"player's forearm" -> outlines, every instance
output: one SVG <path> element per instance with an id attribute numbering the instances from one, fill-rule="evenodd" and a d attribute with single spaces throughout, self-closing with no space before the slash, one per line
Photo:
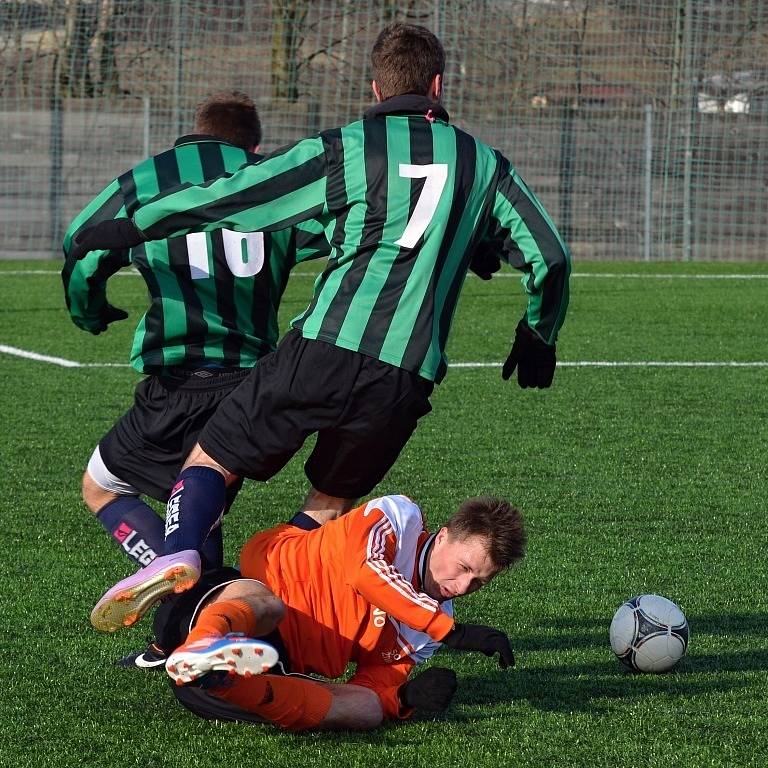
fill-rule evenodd
<path id="1" fill-rule="evenodd" d="M 325 207 L 325 160 L 323 142 L 317 138 L 302 141 L 283 153 L 270 156 L 258 163 L 243 166 L 234 173 L 224 175 L 204 185 L 186 185 L 154 198 L 136 209 L 133 220 L 148 241 L 187 233 L 225 228 L 242 232 L 282 229 L 321 215 Z"/>
<path id="2" fill-rule="evenodd" d="M 79 328 L 90 331 L 98 322 L 98 304 L 103 305 L 106 301 L 106 293 L 104 285 L 90 286 L 88 279 L 92 271 L 86 260 L 82 260 L 61 271 L 66 304 L 72 320 Z M 89 254 L 89 262 L 93 257 L 99 254 Z"/>
<path id="3" fill-rule="evenodd" d="M 78 232 L 101 222 L 124 216 L 126 215 L 124 205 L 124 201 L 118 180 L 113 180 L 80 211 L 70 224 L 65 233 L 63 240 L 63 248 L 66 260 L 70 259 L 70 252 L 73 238 Z"/>
<path id="4" fill-rule="evenodd" d="M 106 280 L 121 268 L 130 264 L 129 251 L 94 250 L 85 258 L 78 260 L 72 256 L 73 239 L 77 233 L 102 222 L 125 217 L 126 213 L 123 196 L 118 181 L 114 180 L 86 205 L 70 224 L 63 238 L 64 266 L 61 273 L 67 307 L 75 324 L 85 330 L 92 330 L 106 302 Z"/>
<path id="5" fill-rule="evenodd" d="M 358 592 L 375 607 L 413 629 L 424 632 L 436 641 L 440 641 L 452 629 L 454 622 L 453 618 L 443 611 L 437 602 L 425 594 L 415 590 L 409 581 L 384 560 L 368 560 L 360 569 L 353 585 Z"/>
<path id="6" fill-rule="evenodd" d="M 561 261 L 548 265 L 546 276 L 537 290 L 529 291 L 527 286 L 534 278 L 530 276 L 525 278 L 526 291 L 529 295 L 525 318 L 528 325 L 546 344 L 554 344 L 565 319 L 569 300 L 569 286 L 570 262 Z"/>
<path id="7" fill-rule="evenodd" d="M 502 180 L 496 197 L 493 214 L 493 225 L 497 238 L 505 243 L 505 256 L 511 265 L 524 272 L 523 285 L 529 298 L 526 316 L 527 323 L 546 343 L 553 344 L 564 321 L 569 299 L 569 279 L 571 268 L 570 252 L 544 208 L 516 173 L 512 172 Z"/>
<path id="8" fill-rule="evenodd" d="M 62 279 L 66 304 L 72 320 L 76 326 L 85 331 L 94 332 L 103 326 L 103 313 L 108 304 L 106 284 L 109 277 L 130 263 L 128 252 L 106 251 L 94 251 L 81 261 L 67 261 L 62 272 Z"/>
<path id="9" fill-rule="evenodd" d="M 384 708 L 378 694 L 369 688 L 351 683 L 343 684 L 325 684 L 332 694 L 332 705 L 318 728 L 324 730 L 370 730 L 380 726 L 385 716 Z"/>

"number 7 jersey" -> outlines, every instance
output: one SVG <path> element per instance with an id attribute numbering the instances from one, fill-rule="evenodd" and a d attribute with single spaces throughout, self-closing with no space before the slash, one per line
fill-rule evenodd
<path id="1" fill-rule="evenodd" d="M 62 273 L 66 300 L 73 321 L 86 331 L 98 326 L 100 313 L 106 303 L 106 280 L 119 269 L 132 264 L 146 281 L 151 304 L 137 325 L 131 352 L 131 365 L 142 373 L 157 373 L 171 367 L 214 363 L 229 367 L 251 367 L 275 346 L 279 335 L 277 311 L 291 268 L 300 260 L 329 255 L 329 246 L 320 226 L 311 222 L 301 227 L 273 233 L 250 232 L 238 233 L 222 229 L 147 243 L 127 251 L 94 251 L 77 263 L 69 257 L 72 238 L 79 231 L 101 221 L 133 215 L 136 208 L 159 193 L 183 184 L 201 184 L 260 157 L 228 143 L 207 136 L 185 136 L 176 141 L 174 148 L 147 159 L 112 182 L 76 216 L 64 237 L 65 266 Z"/>
<path id="2" fill-rule="evenodd" d="M 569 252 L 540 203 L 501 153 L 448 123 L 448 113 L 422 96 L 408 95 L 391 98 L 370 110 L 362 120 L 310 137 L 206 185 L 177 189 L 138 207 L 133 220 L 149 239 L 225 227 L 238 231 L 275 229 L 314 218 L 324 225 L 333 250 L 329 264 L 317 282 L 310 306 L 291 323 L 308 339 L 316 339 L 359 352 L 439 382 L 446 373 L 446 341 L 471 256 L 477 247 L 492 251 L 523 273 L 523 288 L 528 295 L 527 322 L 544 341 L 554 344 L 568 305 Z"/>

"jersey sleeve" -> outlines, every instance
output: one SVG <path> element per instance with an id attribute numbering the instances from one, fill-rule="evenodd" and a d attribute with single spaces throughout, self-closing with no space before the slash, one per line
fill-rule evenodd
<path id="1" fill-rule="evenodd" d="M 331 247 L 327 239 L 325 229 L 319 221 L 312 220 L 299 223 L 295 228 L 295 262 L 300 262 L 314 259 L 329 258 L 331 254 Z"/>
<path id="2" fill-rule="evenodd" d="M 501 165 L 499 180 L 491 206 L 490 224 L 484 243 L 498 252 L 507 263 L 523 272 L 522 284 L 528 296 L 526 322 L 546 343 L 553 344 L 564 321 L 569 299 L 569 279 L 571 268 L 570 252 L 544 208 L 522 179 L 504 157 L 498 156 Z"/>
<path id="3" fill-rule="evenodd" d="M 66 304 L 73 322 L 81 329 L 91 331 L 99 327 L 101 313 L 107 303 L 106 282 L 111 275 L 130 263 L 130 250 L 98 250 L 90 252 L 86 257 L 79 261 L 71 258 L 72 240 L 78 232 L 102 221 L 126 217 L 123 195 L 118 180 L 114 180 L 81 211 L 69 225 L 63 240 L 64 266 L 61 272 Z"/>
<path id="4" fill-rule="evenodd" d="M 409 579 L 415 564 L 417 538 L 423 528 L 419 509 L 411 502 L 397 504 L 389 497 L 370 502 L 364 507 L 351 513 L 346 543 L 346 571 L 349 584 L 371 604 L 407 626 L 425 633 L 434 640 L 441 641 L 453 627 L 453 618 L 442 610 L 438 602 L 424 593 L 416 590 Z M 408 576 L 402 572 L 408 568 Z"/>
<path id="5" fill-rule="evenodd" d="M 311 220 L 306 222 L 302 222 L 291 228 L 271 233 L 271 239 L 272 247 L 276 256 L 292 267 L 301 262 L 316 259 L 327 259 L 331 253 L 331 247 L 326 237 L 325 230 L 321 223 L 315 220 Z"/>
<path id="6" fill-rule="evenodd" d="M 399 688 L 407 682 L 410 673 L 414 666 L 413 661 L 405 661 L 400 663 L 385 665 L 359 665 L 353 677 L 347 683 L 371 689 L 378 697 L 381 703 L 384 716 L 389 719 L 407 719 L 413 714 L 414 710 L 403 706 L 399 698 Z"/>
<path id="7" fill-rule="evenodd" d="M 280 230 L 326 214 L 326 165 L 324 144 L 321 136 L 302 140 L 255 163 L 245 164 L 233 173 L 228 173 L 202 185 L 183 185 L 137 206 L 133 217 L 135 223 L 150 241 L 183 234 L 225 228 L 241 232 Z"/>

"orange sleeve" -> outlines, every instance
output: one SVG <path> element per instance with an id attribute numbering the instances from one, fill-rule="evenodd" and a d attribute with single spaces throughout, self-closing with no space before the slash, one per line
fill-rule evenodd
<path id="1" fill-rule="evenodd" d="M 368 688 L 374 692 L 379 697 L 385 718 L 392 719 L 408 719 L 415 710 L 401 706 L 398 693 L 400 688 L 408 679 L 409 674 L 415 663 L 409 660 L 397 664 L 381 665 L 359 665 L 355 674 L 347 683 Z"/>
<path id="2" fill-rule="evenodd" d="M 373 605 L 409 627 L 426 633 L 435 641 L 441 641 L 453 627 L 454 619 L 442 610 L 438 602 L 422 592 L 418 592 L 411 583 L 393 564 L 399 544 L 395 530 L 388 517 L 378 508 L 361 508 L 350 513 L 349 526 L 346 543 L 346 571 L 348 583 L 363 597 Z"/>

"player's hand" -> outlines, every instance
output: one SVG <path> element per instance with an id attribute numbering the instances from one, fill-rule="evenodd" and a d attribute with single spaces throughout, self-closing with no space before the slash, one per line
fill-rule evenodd
<path id="1" fill-rule="evenodd" d="M 106 303 L 99 316 L 98 325 L 90 329 L 91 333 L 97 335 L 106 330 L 110 323 L 126 319 L 129 316 L 127 312 L 108 303 Z"/>
<path id="2" fill-rule="evenodd" d="M 127 249 L 143 243 L 147 240 L 144 234 L 134 223 L 131 219 L 123 218 L 104 221 L 78 232 L 72 240 L 71 257 L 79 261 L 89 252 L 93 250 L 106 250 Z"/>
<path id="3" fill-rule="evenodd" d="M 481 279 L 486 281 L 491 279 L 492 275 L 501 269 L 501 262 L 499 257 L 496 253 L 481 246 L 476 249 L 473 253 L 469 265 L 469 269 Z"/>
<path id="4" fill-rule="evenodd" d="M 549 388 L 552 382 L 556 365 L 556 347 L 546 343 L 533 332 L 524 320 L 521 320 L 516 329 L 515 339 L 510 353 L 503 366 L 502 373 L 502 378 L 507 381 L 517 367 L 518 383 L 521 388 Z"/>
<path id="5" fill-rule="evenodd" d="M 448 668 L 434 667 L 416 676 L 400 687 L 399 692 L 400 701 L 406 707 L 424 711 L 441 711 L 448 708 L 457 689 L 457 679 L 454 671 Z"/>
<path id="6" fill-rule="evenodd" d="M 464 651 L 479 651 L 488 656 L 499 654 L 499 666 L 503 669 L 515 666 L 515 657 L 510 645 L 508 636 L 503 632 L 494 628 L 482 625 L 464 624 L 456 623 L 454 627 L 442 641 L 449 649 Z"/>

